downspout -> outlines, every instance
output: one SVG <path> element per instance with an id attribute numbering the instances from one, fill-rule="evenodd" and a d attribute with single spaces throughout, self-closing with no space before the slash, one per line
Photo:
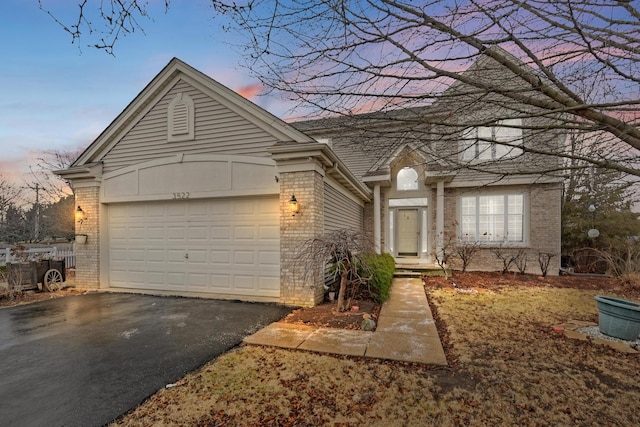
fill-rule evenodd
<path id="1" fill-rule="evenodd" d="M 445 208 L 444 204 L 445 200 L 444 195 L 444 180 L 440 180 L 437 182 L 436 193 L 436 253 L 438 256 L 442 256 L 443 245 L 445 236 L 444 235 L 444 212 Z"/>
<path id="2" fill-rule="evenodd" d="M 376 183 L 374 186 L 373 215 L 373 228 L 374 238 L 375 252 L 380 255 L 381 251 L 381 211 L 380 188 L 380 184 Z"/>

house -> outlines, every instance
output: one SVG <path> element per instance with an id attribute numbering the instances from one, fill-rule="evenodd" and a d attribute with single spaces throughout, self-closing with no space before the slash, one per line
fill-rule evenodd
<path id="1" fill-rule="evenodd" d="M 462 112 L 463 99 L 470 94 L 454 84 L 449 103 L 368 115 L 287 124 L 175 57 L 68 168 L 55 173 L 70 181 L 75 191 L 78 219 L 75 232 L 87 235 L 86 243 L 76 243 L 76 284 L 87 288 L 280 302 L 295 305 L 313 305 L 323 298 L 321 275 L 304 284 L 295 251 L 303 241 L 342 227 L 369 233 L 378 251 L 389 251 L 399 263 L 432 265 L 437 254 L 451 250 L 454 237 L 456 244 L 478 242 L 480 250 L 470 269 L 499 269 L 495 248 L 560 254 L 560 181 L 535 169 L 536 156 L 522 151 L 518 145 L 561 144 L 561 136 L 550 130 L 529 135 L 519 127 L 520 116 L 495 121 L 490 108 L 467 107 L 475 111 Z M 473 117 L 474 126 L 456 123 L 455 119 Z M 560 258 L 554 257 L 549 272 L 558 272 Z M 451 123 L 433 118 L 452 117 Z M 506 148 L 492 140 L 505 140 Z M 504 175 L 505 169 L 513 170 L 515 175 Z"/>

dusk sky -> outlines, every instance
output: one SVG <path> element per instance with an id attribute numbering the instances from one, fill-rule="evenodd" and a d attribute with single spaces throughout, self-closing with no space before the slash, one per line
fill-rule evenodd
<path id="1" fill-rule="evenodd" d="M 234 90 L 239 92 L 274 114 L 281 116 L 287 111 L 281 103 L 254 96 L 257 81 L 248 77 L 248 71 L 239 67 L 241 58 L 229 43 L 235 36 L 221 31 L 221 21 L 212 19 L 215 15 L 208 0 L 196 0 L 173 2 L 169 13 L 165 14 L 163 3 L 151 1 L 150 13 L 154 19 L 141 21 L 145 31 L 130 34 L 118 42 L 114 56 L 86 46 L 91 40 L 83 39 L 72 45 L 70 35 L 40 9 L 37 0 L 1 0 L 0 5 L 0 31 L 2 59 L 0 70 L 0 174 L 20 185 L 25 185 L 25 174 L 37 155 L 44 150 L 71 150 L 87 146 L 128 104 L 173 57 L 177 57 Z M 45 6 L 55 7 L 59 17 L 71 24 L 77 13 L 77 1 L 43 0 Z"/>

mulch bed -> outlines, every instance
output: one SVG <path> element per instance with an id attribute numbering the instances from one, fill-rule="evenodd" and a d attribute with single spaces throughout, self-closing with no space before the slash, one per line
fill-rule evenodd
<path id="1" fill-rule="evenodd" d="M 347 311 L 341 312 L 337 311 L 337 302 L 325 302 L 317 306 L 297 309 L 284 318 L 281 322 L 308 325 L 312 326 L 359 330 L 363 319 L 363 314 L 367 313 L 377 319 L 380 311 L 381 305 L 372 301 L 360 300 L 361 301 L 352 302 L 352 306 L 358 306 L 358 311 L 352 309 Z"/>

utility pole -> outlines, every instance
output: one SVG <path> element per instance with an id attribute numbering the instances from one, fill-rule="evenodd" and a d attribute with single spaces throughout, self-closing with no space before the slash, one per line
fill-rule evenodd
<path id="1" fill-rule="evenodd" d="M 35 186 L 36 196 L 35 206 L 36 208 L 34 226 L 34 239 L 36 242 L 39 238 L 40 230 L 40 214 L 39 193 L 39 185 L 37 182 Z"/>

